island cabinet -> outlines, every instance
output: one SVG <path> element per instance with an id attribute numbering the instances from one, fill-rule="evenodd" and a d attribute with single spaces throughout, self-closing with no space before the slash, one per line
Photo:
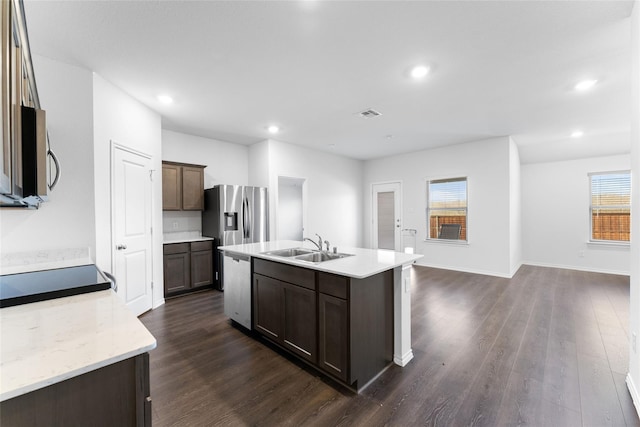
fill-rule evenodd
<path id="1" fill-rule="evenodd" d="M 347 386 L 358 391 L 367 385 L 393 361 L 393 269 L 361 279 L 353 278 L 253 257 L 253 328 L 262 335 Z"/>
<path id="2" fill-rule="evenodd" d="M 162 162 L 163 209 L 164 210 L 204 210 L 204 170 L 205 166 L 171 162 Z"/>
<path id="3" fill-rule="evenodd" d="M 293 266 L 279 264 L 261 260 L 255 260 L 253 281 L 254 303 L 254 328 L 271 340 L 309 362 L 316 363 L 317 359 L 317 344 L 316 321 L 317 315 L 315 281 L 314 272 Z"/>
<path id="4" fill-rule="evenodd" d="M 325 371 L 337 377 L 343 381 L 347 381 L 348 363 L 347 365 L 348 355 L 349 326 L 348 322 L 349 314 L 347 297 L 349 286 L 349 280 L 345 277 L 319 272 L 318 277 L 319 286 L 318 307 L 319 333 L 319 367 Z"/>

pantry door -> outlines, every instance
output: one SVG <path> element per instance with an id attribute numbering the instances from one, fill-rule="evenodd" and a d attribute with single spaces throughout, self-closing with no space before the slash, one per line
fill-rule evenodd
<path id="1" fill-rule="evenodd" d="M 151 157 L 120 145 L 112 143 L 112 249 L 113 271 L 118 287 L 117 293 L 136 316 L 152 309 L 152 217 Z"/>
<path id="2" fill-rule="evenodd" d="M 401 182 L 390 182 L 388 183 L 380 183 L 372 185 L 372 247 L 375 249 L 386 249 L 390 250 L 401 251 Z"/>

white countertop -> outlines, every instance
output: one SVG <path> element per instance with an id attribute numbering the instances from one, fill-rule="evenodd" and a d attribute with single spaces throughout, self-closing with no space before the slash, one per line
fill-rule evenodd
<path id="1" fill-rule="evenodd" d="M 210 237 L 200 236 L 201 237 L 181 238 L 166 238 L 163 240 L 163 244 L 185 243 L 192 242 L 203 241 L 207 241 L 214 240 L 214 239 Z"/>
<path id="2" fill-rule="evenodd" d="M 338 247 L 338 252 L 352 254 L 353 256 L 322 262 L 316 264 L 291 258 L 267 255 L 262 253 L 280 249 L 303 247 L 310 249 L 317 249 L 308 242 L 282 240 L 276 241 L 226 246 L 219 247 L 220 250 L 244 254 L 250 256 L 284 263 L 354 278 L 364 278 L 402 265 L 411 264 L 424 256 L 420 254 L 410 254 L 385 250 L 343 247 Z"/>
<path id="3" fill-rule="evenodd" d="M 0 402 L 138 355 L 156 347 L 156 340 L 143 325 L 129 310 L 121 299 L 111 290 L 96 292 L 0 309 Z"/>

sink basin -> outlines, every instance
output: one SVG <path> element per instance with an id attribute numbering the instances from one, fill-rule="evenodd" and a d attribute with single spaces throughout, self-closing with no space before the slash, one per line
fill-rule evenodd
<path id="1" fill-rule="evenodd" d="M 300 248 L 290 248 L 264 252 L 261 254 L 268 255 L 289 258 L 302 261 L 314 263 L 318 263 L 342 258 L 351 256 L 353 254 L 324 252 L 298 247 Z"/>
<path id="2" fill-rule="evenodd" d="M 298 260 L 316 263 L 328 261 L 342 258 L 352 256 L 351 254 L 338 253 L 318 252 L 313 252 L 308 254 L 296 256 L 295 259 Z"/>
<path id="3" fill-rule="evenodd" d="M 284 257 L 293 257 L 301 255 L 312 254 L 313 252 L 312 250 L 304 248 L 288 248 L 290 249 L 273 250 L 275 251 L 264 252 L 265 255 L 279 256 Z"/>

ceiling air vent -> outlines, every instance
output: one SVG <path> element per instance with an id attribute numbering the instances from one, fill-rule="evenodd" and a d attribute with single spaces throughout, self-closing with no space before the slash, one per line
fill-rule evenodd
<path id="1" fill-rule="evenodd" d="M 357 114 L 360 116 L 364 118 L 371 118 L 383 115 L 381 113 L 372 109 L 367 109 Z"/>

